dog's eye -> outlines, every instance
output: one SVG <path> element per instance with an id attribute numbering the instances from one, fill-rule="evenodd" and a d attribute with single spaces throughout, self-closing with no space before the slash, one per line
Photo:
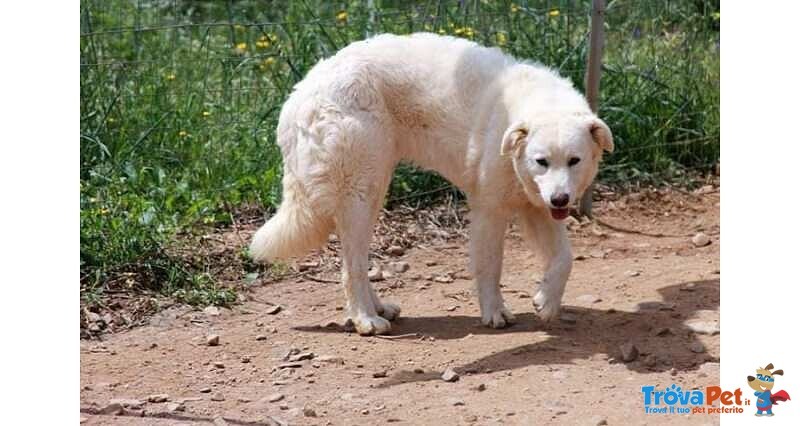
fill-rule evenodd
<path id="1" fill-rule="evenodd" d="M 536 159 L 536 162 L 540 165 L 544 167 L 548 167 L 548 162 L 546 159 L 542 158 L 538 159 Z"/>
<path id="2" fill-rule="evenodd" d="M 573 157 L 568 160 L 568 166 L 573 166 L 579 163 L 580 162 L 580 158 L 576 157 Z"/>

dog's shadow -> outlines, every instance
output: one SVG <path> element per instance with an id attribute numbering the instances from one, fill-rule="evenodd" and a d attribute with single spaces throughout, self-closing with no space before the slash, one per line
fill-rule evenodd
<path id="1" fill-rule="evenodd" d="M 544 323 L 532 313 L 518 314 L 516 323 L 509 328 L 496 330 L 480 326 L 475 316 L 402 317 L 392 326 L 393 335 L 416 333 L 439 340 L 463 339 L 472 334 L 502 334 L 524 332 L 543 332 L 549 336 L 547 340 L 503 350 L 454 368 L 460 374 L 477 374 L 518 369 L 533 365 L 567 364 L 579 359 L 588 359 L 599 355 L 613 363 L 622 363 L 627 368 L 641 373 L 661 372 L 669 370 L 684 371 L 696 369 L 702 363 L 719 360 L 707 353 L 695 335 L 684 323 L 694 317 L 699 310 L 716 310 L 719 306 L 719 279 L 676 284 L 658 289 L 663 300 L 640 303 L 636 312 L 632 312 L 564 306 L 563 311 L 575 321 Z M 439 379 L 441 372 L 428 372 L 398 371 L 378 386 L 383 387 L 406 383 Z M 629 342 L 635 345 L 640 354 L 633 361 L 623 362 L 620 347 Z M 341 332 L 317 327 L 295 327 L 299 331 L 322 332 Z"/>

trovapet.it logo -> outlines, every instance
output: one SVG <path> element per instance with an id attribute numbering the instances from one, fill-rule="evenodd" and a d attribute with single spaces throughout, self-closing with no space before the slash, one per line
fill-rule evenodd
<path id="1" fill-rule="evenodd" d="M 738 388 L 733 391 L 724 391 L 720 386 L 708 386 L 704 391 L 699 389 L 685 390 L 673 383 L 672 385 L 661 391 L 654 386 L 642 386 L 642 393 L 645 413 L 654 415 L 685 414 L 707 414 L 740 413 L 744 412 L 743 406 L 750 405 L 750 400 L 742 397 L 742 391 Z M 718 407 L 713 405 L 719 403 Z"/>

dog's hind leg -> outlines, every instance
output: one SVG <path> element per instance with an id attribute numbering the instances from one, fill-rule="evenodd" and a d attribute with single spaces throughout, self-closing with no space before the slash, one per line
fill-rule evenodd
<path id="1" fill-rule="evenodd" d="M 489 209 L 483 209 L 479 207 L 471 212 L 470 247 L 470 259 L 478 293 L 481 312 L 481 320 L 484 325 L 494 328 L 502 328 L 514 322 L 514 317 L 505 306 L 499 285 L 502 267 L 504 237 L 508 221 L 504 215 Z"/>
<path id="2" fill-rule="evenodd" d="M 572 255 L 570 243 L 563 222 L 559 222 L 552 219 L 546 210 L 533 207 L 522 210 L 519 216 L 519 220 L 525 240 L 542 255 L 545 265 L 544 275 L 541 282 L 539 290 L 533 300 L 535 306 L 541 318 L 548 321 L 553 319 L 558 315 L 565 287 L 572 268 Z"/>

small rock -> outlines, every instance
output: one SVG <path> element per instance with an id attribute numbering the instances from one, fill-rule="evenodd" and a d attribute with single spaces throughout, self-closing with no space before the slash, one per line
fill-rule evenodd
<path id="1" fill-rule="evenodd" d="M 593 419 L 593 423 L 594 422 L 596 426 L 603 426 L 608 425 L 608 423 L 607 419 L 603 418 L 599 418 L 601 419 Z"/>
<path id="2" fill-rule="evenodd" d="M 368 273 L 368 279 L 371 281 L 380 281 L 384 279 L 384 276 L 382 268 L 380 264 L 376 263 L 375 267 L 371 269 Z"/>
<path id="3" fill-rule="evenodd" d="M 316 355 L 312 352 L 302 352 L 304 353 L 299 353 L 295 355 L 293 355 L 289 357 L 289 361 L 294 362 L 298 362 L 300 361 L 313 359 Z"/>
<path id="4" fill-rule="evenodd" d="M 595 295 L 591 294 L 588 294 L 577 297 L 577 301 L 580 303 L 588 305 L 591 304 L 598 303 L 602 301 L 602 299 Z"/>
<path id="5" fill-rule="evenodd" d="M 704 353 L 706 350 L 705 346 L 700 342 L 699 341 L 695 341 L 690 344 L 689 348 L 692 352 L 697 353 Z"/>
<path id="6" fill-rule="evenodd" d="M 306 417 L 317 417 L 316 411 L 309 407 L 304 407 L 302 410 L 303 415 Z"/>
<path id="7" fill-rule="evenodd" d="M 265 311 L 265 313 L 270 315 L 274 315 L 278 313 L 282 310 L 282 307 L 279 305 L 273 305 Z"/>
<path id="8" fill-rule="evenodd" d="M 442 380 L 446 382 L 453 382 L 458 381 L 460 377 L 458 373 L 457 373 L 451 368 L 447 368 L 441 376 Z"/>
<path id="9" fill-rule="evenodd" d="M 388 374 L 386 370 L 383 370 L 375 372 L 372 375 L 373 378 L 383 378 L 387 377 Z"/>
<path id="10" fill-rule="evenodd" d="M 148 402 L 153 403 L 160 403 L 167 402 L 169 398 L 170 397 L 166 394 L 156 394 L 148 396 Z"/>
<path id="11" fill-rule="evenodd" d="M 279 393 L 274 394 L 270 395 L 267 397 L 268 402 L 272 403 L 280 401 L 284 399 L 284 395 Z"/>
<path id="12" fill-rule="evenodd" d="M 693 244 L 697 247 L 703 247 L 708 245 L 712 243 L 709 237 L 705 234 L 701 232 L 693 236 L 691 240 Z"/>
<path id="13" fill-rule="evenodd" d="M 673 376 L 677 376 L 677 369 L 673 367 L 668 371 L 670 371 L 670 375 Z"/>
<path id="14" fill-rule="evenodd" d="M 124 412 L 124 408 L 121 403 L 115 402 L 111 402 L 104 407 L 100 409 L 99 414 L 108 415 L 119 415 Z"/>
<path id="15" fill-rule="evenodd" d="M 645 366 L 650 367 L 655 367 L 657 364 L 657 358 L 654 354 L 650 354 L 644 358 L 643 362 Z"/>
<path id="16" fill-rule="evenodd" d="M 218 307 L 214 306 L 209 306 L 205 308 L 204 308 L 203 312 L 207 315 L 212 316 L 218 316 L 220 315 L 220 311 Z"/>
<path id="17" fill-rule="evenodd" d="M 424 369 L 420 368 L 416 368 L 412 371 L 416 374 L 423 374 L 425 373 Z"/>
<path id="18" fill-rule="evenodd" d="M 696 333 L 701 334 L 715 335 L 720 333 L 720 329 L 718 324 L 712 322 L 706 321 L 694 321 L 686 323 L 687 328 Z"/>
<path id="19" fill-rule="evenodd" d="M 402 256 L 405 252 L 404 248 L 400 246 L 395 245 L 388 247 L 387 252 L 388 254 L 394 256 Z"/>
<path id="20" fill-rule="evenodd" d="M 672 334 L 672 330 L 670 328 L 666 327 L 661 327 L 656 330 L 655 333 L 658 336 L 664 336 Z"/>
<path id="21" fill-rule="evenodd" d="M 392 262 L 390 265 L 393 271 L 397 273 L 403 273 L 409 270 L 410 266 L 408 262 L 403 261 L 400 261 L 396 262 Z"/>
<path id="22" fill-rule="evenodd" d="M 224 401 L 225 399 L 224 395 L 220 392 L 218 392 L 211 396 L 211 401 L 215 401 L 217 402 Z"/>
<path id="23" fill-rule="evenodd" d="M 568 324 L 575 324 L 577 321 L 577 316 L 574 314 L 567 312 L 565 312 L 560 315 L 560 321 L 561 321 Z"/>
<path id="24" fill-rule="evenodd" d="M 313 268 L 315 268 L 320 265 L 319 264 L 318 262 L 301 262 L 297 264 L 297 269 L 299 272 L 303 272 Z"/>
<path id="25" fill-rule="evenodd" d="M 474 423 L 478 421 L 478 417 L 475 415 L 468 415 L 464 417 L 464 421 L 467 423 Z"/>
<path id="26" fill-rule="evenodd" d="M 681 291 L 686 291 L 690 292 L 695 291 L 696 287 L 696 284 L 694 283 L 689 283 L 680 288 Z"/>
<path id="27" fill-rule="evenodd" d="M 485 384 L 481 383 L 473 388 L 473 390 L 480 392 L 485 391 L 487 388 Z"/>
<path id="28" fill-rule="evenodd" d="M 165 408 L 168 413 L 173 413 L 183 411 L 185 411 L 185 407 L 183 404 L 175 402 L 171 402 L 166 404 Z"/>
<path id="29" fill-rule="evenodd" d="M 635 360 L 639 356 L 639 351 L 637 347 L 631 342 L 627 342 L 620 346 L 622 357 L 623 362 L 630 362 Z"/>
<path id="30" fill-rule="evenodd" d="M 134 399 L 112 399 L 109 403 L 110 405 L 115 404 L 120 404 L 123 408 L 138 410 L 142 408 L 144 402 Z"/>
<path id="31" fill-rule="evenodd" d="M 209 346 L 218 346 L 219 344 L 220 336 L 216 334 L 212 334 L 206 337 L 206 344 Z"/>
<path id="32" fill-rule="evenodd" d="M 220 362 L 213 362 L 213 366 L 216 368 L 220 369 L 224 369 L 225 367 L 224 363 Z"/>
<path id="33" fill-rule="evenodd" d="M 250 363 L 251 359 L 250 356 L 242 356 L 241 361 L 243 363 Z"/>
<path id="34" fill-rule="evenodd" d="M 370 411 L 367 409 L 363 409 L 361 412 L 362 415 L 368 415 Z"/>
<path id="35" fill-rule="evenodd" d="M 227 421 L 221 416 L 216 416 L 213 420 L 213 425 L 216 426 L 227 426 L 229 425 Z"/>
<path id="36" fill-rule="evenodd" d="M 201 393 L 210 393 L 212 389 L 208 387 L 204 387 L 206 388 L 202 388 L 198 391 Z"/>
<path id="37" fill-rule="evenodd" d="M 463 400 L 459 399 L 450 399 L 449 401 L 451 406 L 464 406 L 465 404 L 465 402 Z"/>
<path id="38" fill-rule="evenodd" d="M 267 336 L 265 335 L 257 335 L 255 338 L 256 341 L 265 341 L 267 338 Z"/>
<path id="39" fill-rule="evenodd" d="M 326 356 L 321 356 L 316 359 L 316 361 L 320 362 L 336 364 L 343 365 L 345 364 L 344 359 L 341 357 L 332 356 L 328 355 L 324 355 Z"/>
<path id="40" fill-rule="evenodd" d="M 427 260 L 423 262 L 425 263 L 425 265 L 430 267 L 431 266 L 436 266 L 438 264 L 437 261 L 433 260 Z"/>
<path id="41" fill-rule="evenodd" d="M 632 270 L 630 271 L 626 271 L 625 274 L 626 276 L 631 277 L 636 277 L 640 275 L 641 275 L 641 273 L 640 271 Z"/>

